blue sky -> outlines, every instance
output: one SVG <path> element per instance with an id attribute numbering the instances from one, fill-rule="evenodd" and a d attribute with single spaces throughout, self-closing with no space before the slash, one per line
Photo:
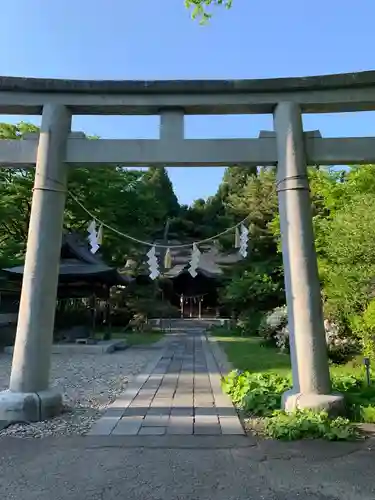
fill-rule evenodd
<path id="1" fill-rule="evenodd" d="M 218 10 L 208 26 L 202 27 L 191 19 L 181 0 L 19 0 L 2 3 L 0 21 L 0 75 L 21 76 L 94 79 L 138 79 L 259 78 L 309 75 L 375 69 L 373 26 L 375 16 L 375 0 L 316 0 L 309 2 L 302 0 L 233 0 L 232 11 Z M 272 129 L 271 116 L 187 117 L 186 122 L 186 138 L 219 137 L 256 137 L 260 129 Z M 157 138 L 157 117 L 74 117 L 74 129 L 108 138 Z M 375 135 L 375 113 L 358 113 L 357 114 L 311 115 L 304 117 L 305 130 L 320 129 L 324 136 L 345 136 Z M 178 198 L 184 203 L 214 194 L 221 179 L 223 170 L 219 168 L 175 168 L 169 170 Z M 3 117 L 3 121 L 15 122 L 26 117 Z M 39 117 L 30 120 L 39 123 Z"/>

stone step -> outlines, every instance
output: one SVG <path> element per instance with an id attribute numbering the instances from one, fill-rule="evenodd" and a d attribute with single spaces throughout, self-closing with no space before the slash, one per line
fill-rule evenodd
<path id="1" fill-rule="evenodd" d="M 195 329 L 206 329 L 211 326 L 221 326 L 229 323 L 230 319 L 226 318 L 198 319 L 194 318 L 190 319 L 189 318 L 179 319 L 166 319 L 156 318 L 149 321 L 150 325 L 157 328 L 172 329 L 188 330 Z"/>

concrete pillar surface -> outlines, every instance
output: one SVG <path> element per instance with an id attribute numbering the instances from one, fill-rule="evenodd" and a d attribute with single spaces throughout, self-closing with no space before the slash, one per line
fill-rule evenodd
<path id="1" fill-rule="evenodd" d="M 0 419 L 10 421 L 41 420 L 60 411 L 62 401 L 60 395 L 49 390 L 49 379 L 51 348 L 53 335 L 62 235 L 62 230 L 67 184 L 67 166 L 64 162 L 66 155 L 66 143 L 71 125 L 71 115 L 64 105 L 46 104 L 43 109 L 42 121 L 37 156 L 31 212 L 19 314 L 10 382 L 10 390 L 0 393 Z"/>
<path id="2" fill-rule="evenodd" d="M 312 214 L 306 163 L 301 112 L 298 103 L 282 102 L 276 108 L 274 115 L 274 123 L 276 134 L 278 158 L 277 183 L 284 268 L 286 296 L 290 337 L 291 356 L 293 375 L 293 390 L 284 396 L 284 405 L 286 409 L 309 407 L 313 408 L 338 409 L 342 404 L 342 396 L 331 396 L 331 387 L 320 287 L 312 221 Z"/>
<path id="3" fill-rule="evenodd" d="M 184 109 L 164 109 L 160 111 L 160 131 L 159 135 L 161 141 L 171 141 L 170 147 L 173 147 L 173 143 L 180 141 L 184 139 Z"/>

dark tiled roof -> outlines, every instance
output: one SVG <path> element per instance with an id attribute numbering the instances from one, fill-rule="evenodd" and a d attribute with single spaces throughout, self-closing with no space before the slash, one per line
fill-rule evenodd
<path id="1" fill-rule="evenodd" d="M 76 234 L 72 233 L 68 233 L 63 235 L 59 276 L 60 281 L 65 282 L 74 279 L 95 279 L 109 285 L 121 284 L 126 285 L 133 279 L 125 275 L 121 275 L 115 268 L 110 267 L 103 262 L 99 255 L 92 254 L 89 249 L 87 242 L 83 238 Z M 22 276 L 24 271 L 24 265 L 11 268 L 4 269 L 5 272 L 16 276 Z"/>
<path id="2" fill-rule="evenodd" d="M 238 251 L 234 251 L 227 253 L 220 252 L 215 244 L 211 242 L 209 242 L 198 246 L 201 254 L 197 271 L 208 277 L 218 277 L 223 275 L 223 269 L 229 265 L 233 265 L 241 260 L 241 256 L 239 255 Z M 176 277 L 187 270 L 191 257 L 192 247 L 179 249 L 171 248 L 170 250 L 172 261 L 172 268 L 165 272 L 165 276 L 171 278 Z M 182 243 L 176 240 L 171 240 L 167 244 L 174 245 L 178 245 Z M 159 256 L 162 252 L 160 248 L 157 248 L 156 254 Z"/>

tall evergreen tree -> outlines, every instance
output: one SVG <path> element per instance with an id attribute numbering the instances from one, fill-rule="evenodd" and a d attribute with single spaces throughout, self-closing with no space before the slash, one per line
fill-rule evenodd
<path id="1" fill-rule="evenodd" d="M 220 194 L 223 201 L 226 202 L 228 196 L 236 196 L 240 195 L 247 183 L 250 178 L 257 175 L 257 167 L 237 166 L 227 167 L 224 173 L 222 182 L 219 187 L 218 192 Z"/>
<path id="2" fill-rule="evenodd" d="M 154 194 L 156 199 L 160 202 L 165 212 L 165 216 L 177 216 L 180 210 L 180 206 L 177 198 L 174 192 L 173 187 L 165 167 L 151 166 L 148 170 L 144 177 L 144 179 Z"/>

